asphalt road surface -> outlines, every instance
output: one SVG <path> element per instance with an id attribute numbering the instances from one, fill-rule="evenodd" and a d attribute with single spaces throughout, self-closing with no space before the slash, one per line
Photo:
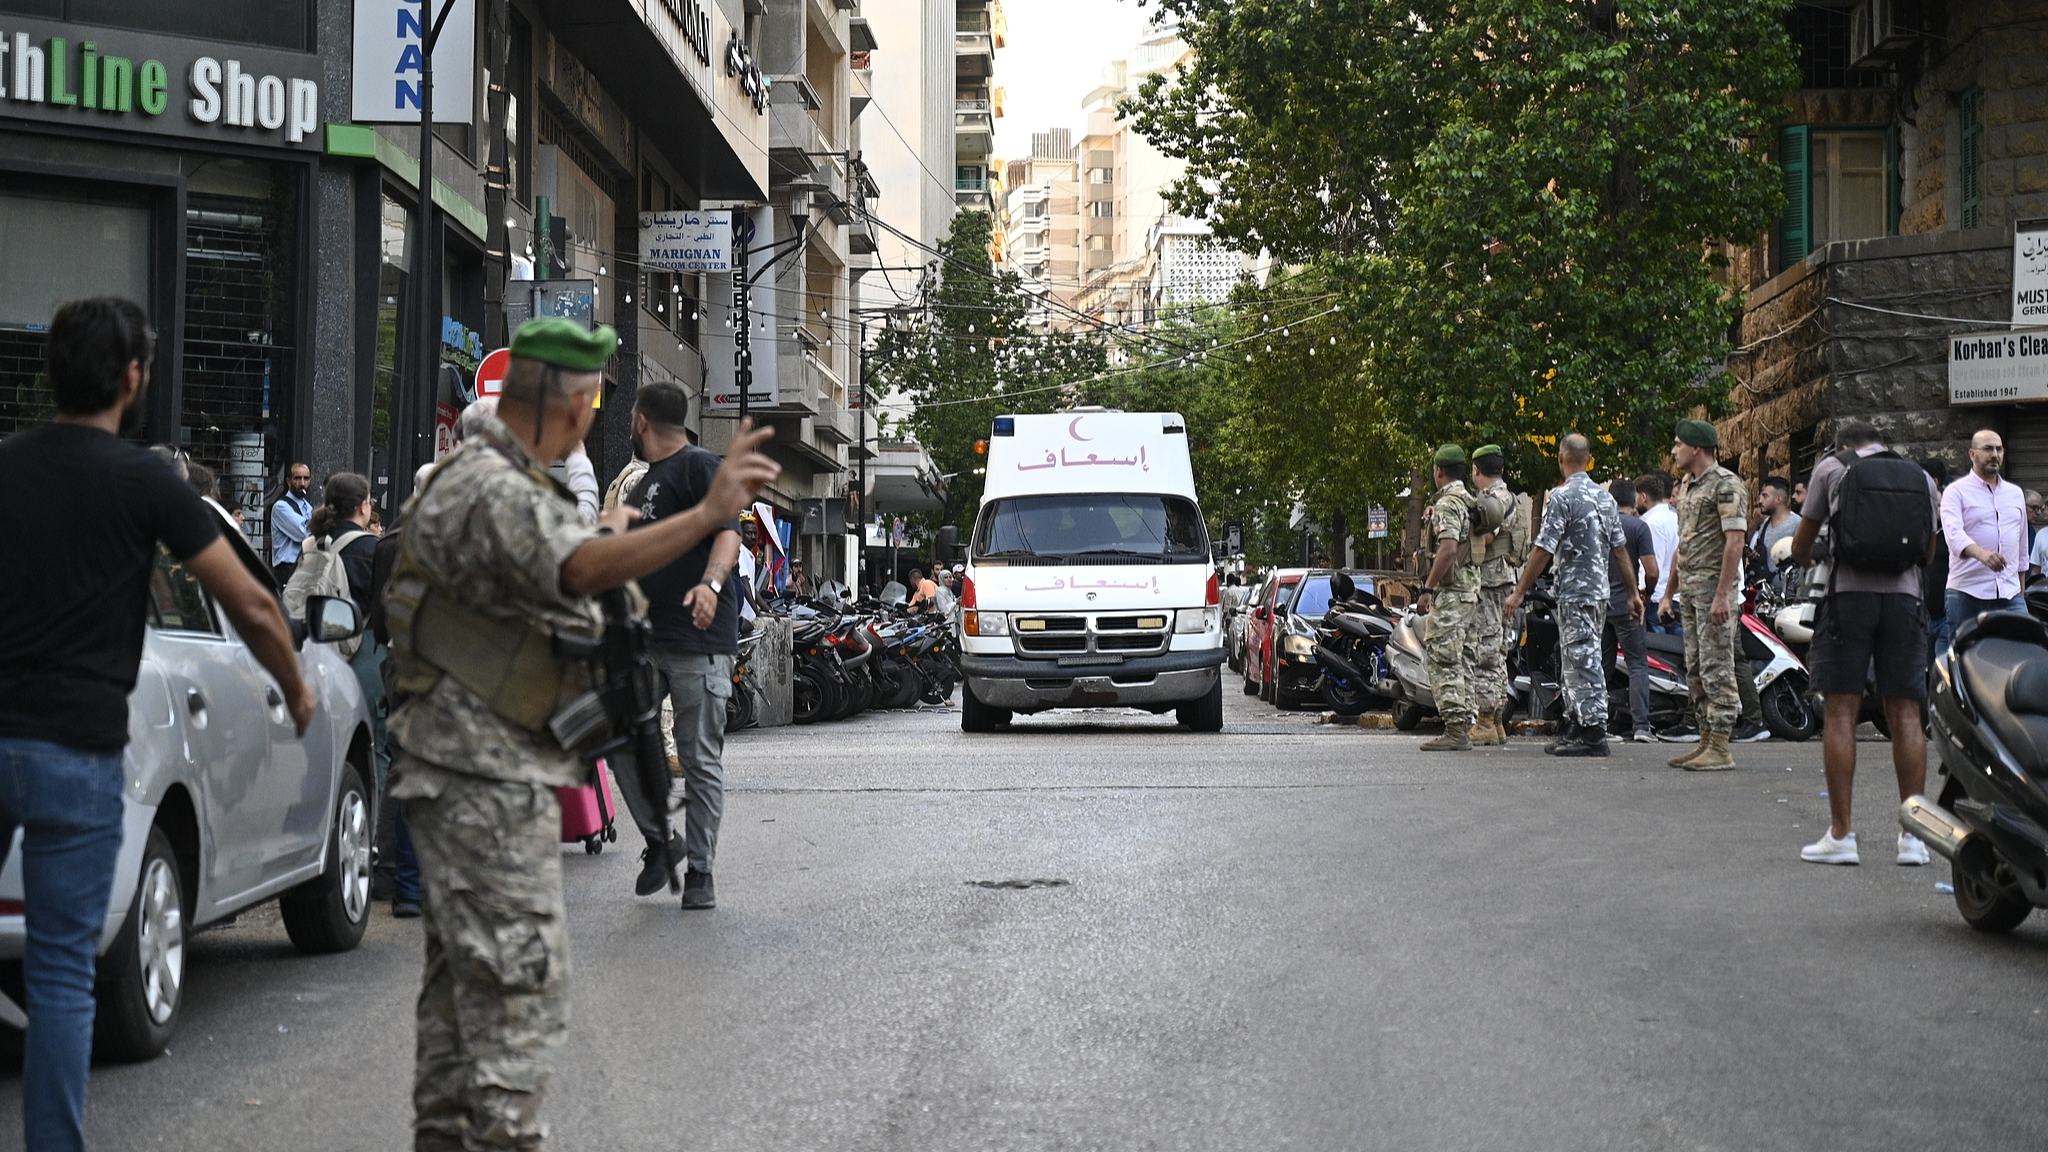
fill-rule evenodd
<path id="1" fill-rule="evenodd" d="M 733 740 L 715 913 L 630 896 L 636 850 L 566 858 L 575 970 L 573 1032 L 545 1107 L 556 1149 L 670 1150 L 1685 1149 L 2041 1148 L 2048 1145 L 2041 1070 L 2048 1051 L 2048 918 L 1997 939 L 1970 932 L 1937 887 L 1947 869 L 1894 866 L 1887 746 L 1866 742 L 1858 816 L 1868 856 L 1860 869 L 1804 865 L 1795 853 L 1825 825 L 1818 744 L 1740 746 L 1737 773 L 1691 776 L 1662 766 L 1672 748 L 1621 745 L 1606 763 L 1546 759 L 1535 740 L 1459 757 L 1419 753 L 1418 737 L 1315 725 L 1230 695 L 1224 734 L 1196 735 L 1144 714 L 1109 712 L 1029 717 L 1003 735 L 964 737 L 953 712 L 891 713 L 820 728 L 748 732 Z M 299 958 L 269 911 L 197 937 L 190 952 L 187 1013 L 169 1055 L 144 1065 L 95 1069 L 88 1122 L 96 1149 L 408 1149 L 411 1004 L 420 969 L 418 927 L 379 910 L 362 949 L 341 957 Z M 0 1075 L 0 1148 L 19 1140 L 19 1047 Z"/>

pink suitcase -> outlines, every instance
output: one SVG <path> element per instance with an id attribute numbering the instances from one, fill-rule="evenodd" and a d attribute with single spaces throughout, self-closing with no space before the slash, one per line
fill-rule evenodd
<path id="1" fill-rule="evenodd" d="M 561 842 L 581 841 L 588 853 L 594 855 L 602 852 L 604 844 L 617 838 L 614 822 L 615 809 L 610 791 L 606 762 L 601 757 L 593 766 L 593 783 L 581 786 L 556 788 L 561 810 Z"/>

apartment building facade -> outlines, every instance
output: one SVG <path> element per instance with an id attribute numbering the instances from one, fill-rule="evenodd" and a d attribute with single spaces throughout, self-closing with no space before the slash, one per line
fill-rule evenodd
<path id="1" fill-rule="evenodd" d="M 1017 274 L 1034 301 L 1026 320 L 1035 331 L 1048 331 L 1071 311 L 1080 283 L 1080 228 L 1081 220 L 1079 166 L 1070 129 L 1056 128 L 1033 135 L 1029 156 L 1006 162 L 1003 268 Z"/>

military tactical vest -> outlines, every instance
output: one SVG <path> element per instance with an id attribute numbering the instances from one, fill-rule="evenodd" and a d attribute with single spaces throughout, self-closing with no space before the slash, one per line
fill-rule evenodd
<path id="1" fill-rule="evenodd" d="M 549 735 L 549 720 L 590 692 L 595 680 L 587 653 L 595 644 L 595 636 L 557 637 L 553 631 L 530 622 L 503 620 L 482 614 L 447 592 L 414 553 L 418 532 L 408 528 L 383 597 L 398 692 L 408 694 L 426 693 L 445 675 L 474 694 L 499 717 L 537 735 Z M 412 499 L 416 509 L 443 469 L 464 451 L 498 451 L 532 482 L 570 499 L 574 498 L 544 470 L 524 465 L 512 451 L 475 436 L 438 465 Z"/>

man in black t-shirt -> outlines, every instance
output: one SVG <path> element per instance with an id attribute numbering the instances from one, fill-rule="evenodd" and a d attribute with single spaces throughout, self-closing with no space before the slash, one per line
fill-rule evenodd
<path id="1" fill-rule="evenodd" d="M 733 571 L 741 547 L 736 521 L 638 584 L 649 601 L 653 654 L 668 684 L 674 716 L 673 736 L 683 777 L 685 815 L 682 853 L 688 855 L 681 906 L 686 909 L 715 908 L 714 857 L 723 808 L 723 737 L 738 645 L 738 600 Z M 721 458 L 691 443 L 686 429 L 688 394 L 678 385 L 655 381 L 638 389 L 631 421 L 635 456 L 650 463 L 645 473 L 622 502 L 639 512 L 642 526 L 693 508 L 709 493 Z M 636 886 L 637 895 L 651 895 L 667 883 L 658 846 L 671 835 L 663 810 L 667 797 L 641 798 L 622 772 L 622 790 L 649 845 Z"/>
<path id="2" fill-rule="evenodd" d="M 153 355 L 154 337 L 142 310 L 130 301 L 101 297 L 69 302 L 57 311 L 48 335 L 47 374 L 59 417 L 0 442 L 0 492 L 35 495 L 0 504 L 0 682 L 0 865 L 18 827 L 24 829 L 22 870 L 27 923 L 26 1009 L 33 1022 L 26 1039 L 22 1092 L 25 1145 L 37 1149 L 83 1149 L 83 1110 L 93 1027 L 95 962 L 122 840 L 123 751 L 129 740 L 128 702 L 142 655 L 150 581 L 160 541 L 223 607 L 241 637 L 277 681 L 301 736 L 312 716 L 315 695 L 300 676 L 290 632 L 274 596 L 247 571 L 221 533 L 221 520 L 161 458 L 118 437 L 135 426 Z"/>

